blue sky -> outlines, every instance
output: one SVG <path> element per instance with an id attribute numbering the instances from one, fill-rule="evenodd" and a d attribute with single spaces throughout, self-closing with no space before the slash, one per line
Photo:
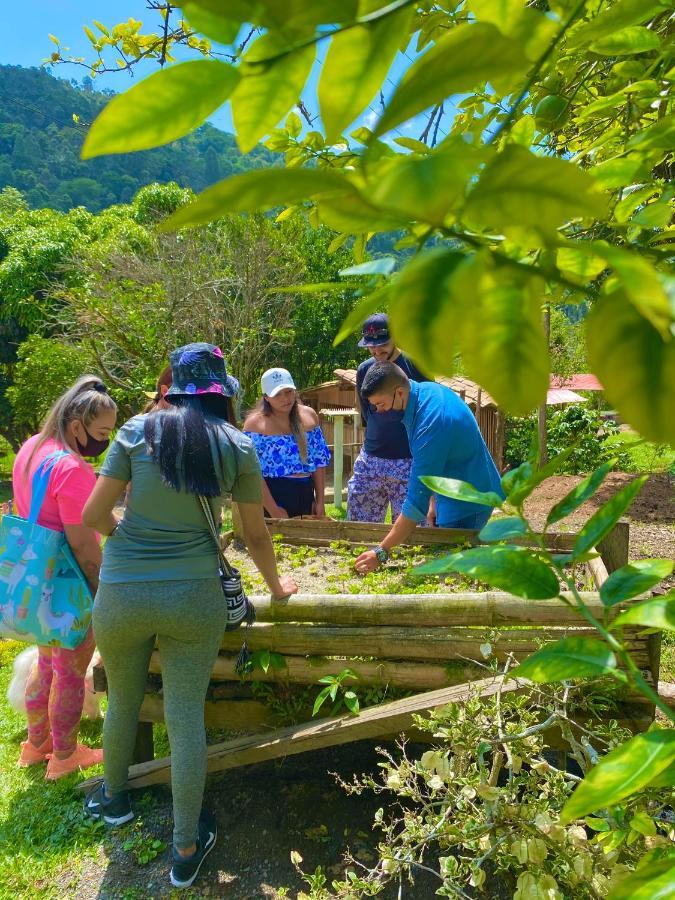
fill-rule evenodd
<path id="1" fill-rule="evenodd" d="M 108 26 L 130 17 L 140 20 L 150 26 L 155 16 L 147 10 L 144 0 L 117 0 L 113 5 L 107 0 L 16 0 L 3 11 L 3 22 L 11 39 L 3 41 L 0 56 L 0 63 L 27 66 L 39 66 L 54 48 L 48 37 L 50 33 L 58 37 L 64 46 L 69 48 L 71 55 L 93 59 L 92 49 L 82 27 L 96 19 Z M 95 83 L 97 87 L 121 91 L 133 83 L 125 72 L 98 76 Z M 72 65 L 55 66 L 52 71 L 55 76 L 80 81 L 87 73 L 84 68 Z M 404 136 L 418 137 L 424 126 L 424 119 L 419 117 L 396 130 L 391 137 Z M 392 93 L 396 82 L 409 63 L 408 58 L 401 56 L 385 85 L 385 95 Z M 304 100 L 311 113 L 316 113 L 316 83 L 319 65 L 310 78 Z M 226 106 L 210 118 L 213 124 L 228 131 L 232 130 L 230 108 Z M 374 100 L 354 126 L 362 124 L 372 126 L 377 117 L 378 103 Z M 156 64 L 150 62 L 136 69 L 138 78 L 155 70 Z M 318 46 L 318 60 L 323 60 L 327 47 L 327 41 Z M 447 127 L 447 117 L 438 134 L 444 134 Z M 111 16 L 111 7 L 116 12 Z"/>

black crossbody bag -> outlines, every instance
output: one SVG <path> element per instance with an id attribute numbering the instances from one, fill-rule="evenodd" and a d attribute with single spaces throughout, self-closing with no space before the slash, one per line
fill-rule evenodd
<path id="1" fill-rule="evenodd" d="M 225 631 L 235 631 L 243 624 L 251 625 L 255 621 L 256 615 L 254 604 L 248 599 L 243 588 L 239 570 L 229 564 L 221 545 L 217 528 L 208 499 L 202 495 L 197 496 L 216 548 L 219 562 L 218 571 L 225 600 L 227 613 Z M 242 673 L 245 669 L 250 657 L 246 640 L 244 640 L 235 668 L 238 673 Z"/>

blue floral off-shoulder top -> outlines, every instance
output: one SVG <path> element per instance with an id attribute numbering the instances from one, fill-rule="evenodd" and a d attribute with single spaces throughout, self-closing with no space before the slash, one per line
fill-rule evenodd
<path id="1" fill-rule="evenodd" d="M 307 459 L 305 463 L 302 462 L 296 440 L 292 434 L 266 435 L 244 430 L 245 435 L 251 439 L 254 445 L 262 471 L 263 477 L 285 477 L 301 474 L 312 474 L 318 468 L 327 466 L 331 459 L 331 454 L 319 425 L 306 433 L 307 441 Z"/>

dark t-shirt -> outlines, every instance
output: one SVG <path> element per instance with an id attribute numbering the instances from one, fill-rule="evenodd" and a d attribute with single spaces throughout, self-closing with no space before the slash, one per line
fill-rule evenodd
<path id="1" fill-rule="evenodd" d="M 367 373 L 376 360 L 372 357 L 359 365 L 356 378 L 357 388 L 361 405 L 362 421 L 366 429 L 363 449 L 370 455 L 386 459 L 405 459 L 411 457 L 407 435 L 401 420 L 401 414 L 394 411 L 383 413 L 376 413 L 374 408 L 361 394 L 362 385 Z M 425 382 L 432 380 L 422 374 L 402 352 L 394 361 L 412 381 Z"/>

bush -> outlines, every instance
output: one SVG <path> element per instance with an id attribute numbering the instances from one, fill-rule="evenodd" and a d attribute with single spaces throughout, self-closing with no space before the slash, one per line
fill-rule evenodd
<path id="1" fill-rule="evenodd" d="M 628 454 L 609 441 L 609 437 L 618 433 L 618 427 L 613 423 L 604 421 L 598 411 L 576 403 L 550 413 L 547 418 L 547 450 L 549 459 L 557 455 L 574 443 L 578 445 L 560 470 L 560 474 L 586 474 L 610 458 L 617 458 L 617 468 L 623 469 L 630 464 Z M 537 428 L 536 414 L 526 418 L 507 417 L 506 425 L 505 462 L 512 469 L 526 460 Z"/>

